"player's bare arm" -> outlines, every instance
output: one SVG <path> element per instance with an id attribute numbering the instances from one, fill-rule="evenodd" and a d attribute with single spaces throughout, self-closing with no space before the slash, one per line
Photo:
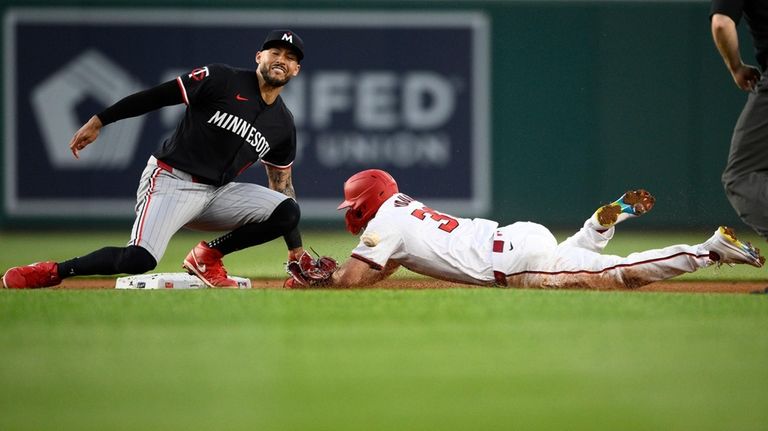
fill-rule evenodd
<path id="1" fill-rule="evenodd" d="M 98 116 L 94 115 L 78 130 L 72 138 L 69 144 L 69 147 L 75 158 L 79 159 L 79 151 L 96 140 L 103 125 Z"/>
<path id="2" fill-rule="evenodd" d="M 387 278 L 391 275 L 398 269 L 400 265 L 392 261 L 388 262 L 384 269 L 378 270 L 370 267 L 369 264 L 355 258 L 351 258 L 344 263 L 332 276 L 332 285 L 336 287 L 352 287 L 369 286 Z"/>
<path id="3" fill-rule="evenodd" d="M 284 194 L 296 200 L 296 196 L 294 188 L 292 184 L 292 171 L 291 167 L 280 169 L 269 165 L 265 165 L 268 178 L 269 188 L 273 190 Z"/>
<path id="4" fill-rule="evenodd" d="M 735 22 L 729 16 L 717 13 L 712 16 L 711 23 L 711 31 L 716 46 L 732 76 L 737 86 L 744 91 L 752 91 L 760 77 L 760 71 L 756 67 L 744 64 L 741 57 L 739 50 L 738 36 Z"/>
<path id="5" fill-rule="evenodd" d="M 270 166 L 265 164 L 265 166 L 268 178 L 269 188 L 273 190 L 284 194 L 296 200 L 296 195 L 292 183 L 291 168 L 281 169 Z M 298 247 L 294 248 L 290 248 L 288 252 L 288 261 L 297 260 L 300 255 L 304 253 L 303 247 Z"/>

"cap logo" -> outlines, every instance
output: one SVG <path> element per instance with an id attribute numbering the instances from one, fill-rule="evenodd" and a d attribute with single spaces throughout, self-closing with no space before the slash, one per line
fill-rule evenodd
<path id="1" fill-rule="evenodd" d="M 286 41 L 292 44 L 293 43 L 293 39 L 292 34 L 288 33 L 284 33 L 281 39 L 284 41 Z"/>
<path id="2" fill-rule="evenodd" d="M 205 78 L 210 75 L 210 72 L 207 66 L 201 68 L 197 68 L 193 70 L 189 73 L 188 77 L 196 81 L 199 81 Z"/>

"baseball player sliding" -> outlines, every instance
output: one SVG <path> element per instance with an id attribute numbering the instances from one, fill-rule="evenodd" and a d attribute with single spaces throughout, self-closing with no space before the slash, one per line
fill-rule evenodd
<path id="1" fill-rule="evenodd" d="M 601 207 L 586 221 L 578 232 L 559 244 L 547 228 L 539 224 L 528 222 L 517 222 L 504 227 L 491 220 L 460 218 L 439 212 L 400 192 L 395 181 L 386 171 L 371 169 L 354 174 L 344 184 L 344 200 L 337 209 L 346 209 L 345 221 L 347 229 L 354 234 L 362 233 L 360 241 L 349 259 L 337 269 L 335 263 L 323 258 L 315 260 L 304 258 L 288 264 L 289 277 L 285 287 L 325 285 L 344 287 L 372 285 L 388 277 L 401 265 L 415 272 L 439 279 L 466 284 L 550 288 L 567 288 L 572 287 L 602 289 L 635 288 L 715 264 L 746 264 L 761 268 L 766 259 L 750 244 L 739 241 L 730 228 L 720 226 L 706 242 L 695 245 L 674 245 L 662 249 L 639 252 L 625 257 L 600 254 L 614 234 L 616 224 L 650 211 L 656 200 L 645 190 L 628 191 L 613 203 Z"/>
<path id="2" fill-rule="evenodd" d="M 208 242 L 201 242 L 184 258 L 183 267 L 211 287 L 237 287 L 237 282 L 228 277 L 221 258 L 229 253 L 283 237 L 289 251 L 289 260 L 303 254 L 301 235 L 298 228 L 300 213 L 292 183 L 292 165 L 296 151 L 296 132 L 293 117 L 280 96 L 283 86 L 299 73 L 304 51 L 303 39 L 289 29 L 269 32 L 260 50 L 255 54 L 256 71 L 236 68 L 221 64 L 209 64 L 150 89 L 128 96 L 91 118 L 71 139 L 70 148 L 74 156 L 96 140 L 102 127 L 119 120 L 144 114 L 162 107 L 184 103 L 187 109 L 174 134 L 150 157 L 141 177 L 137 193 L 136 217 L 127 247 L 106 247 L 86 255 L 61 262 L 44 262 L 10 269 L 2 276 L 5 288 L 36 288 L 57 285 L 64 278 L 83 275 L 140 274 L 154 269 L 164 253 L 171 237 L 182 227 L 205 231 L 229 231 L 225 235 Z M 258 160 L 266 167 L 269 188 L 254 184 L 233 182 L 236 177 Z"/>

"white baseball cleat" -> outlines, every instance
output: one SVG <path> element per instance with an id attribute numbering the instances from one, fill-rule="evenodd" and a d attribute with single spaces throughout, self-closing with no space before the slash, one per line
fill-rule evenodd
<path id="1" fill-rule="evenodd" d="M 752 266 L 760 268 L 765 262 L 765 258 L 760 254 L 760 250 L 754 247 L 751 243 L 738 240 L 733 229 L 725 226 L 720 226 L 711 237 L 701 247 L 710 253 L 710 258 L 719 265 L 726 264 L 732 265 L 737 264 L 748 264 Z"/>

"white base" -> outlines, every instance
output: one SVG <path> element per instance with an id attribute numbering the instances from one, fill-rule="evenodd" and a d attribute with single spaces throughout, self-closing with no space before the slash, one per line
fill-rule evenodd
<path id="1" fill-rule="evenodd" d="M 116 280 L 116 289 L 203 289 L 209 287 L 197 277 L 186 273 L 156 273 L 154 274 L 145 274 L 121 277 Z M 251 281 L 247 278 L 232 276 L 228 276 L 237 282 L 240 289 L 247 289 L 251 288 Z"/>

